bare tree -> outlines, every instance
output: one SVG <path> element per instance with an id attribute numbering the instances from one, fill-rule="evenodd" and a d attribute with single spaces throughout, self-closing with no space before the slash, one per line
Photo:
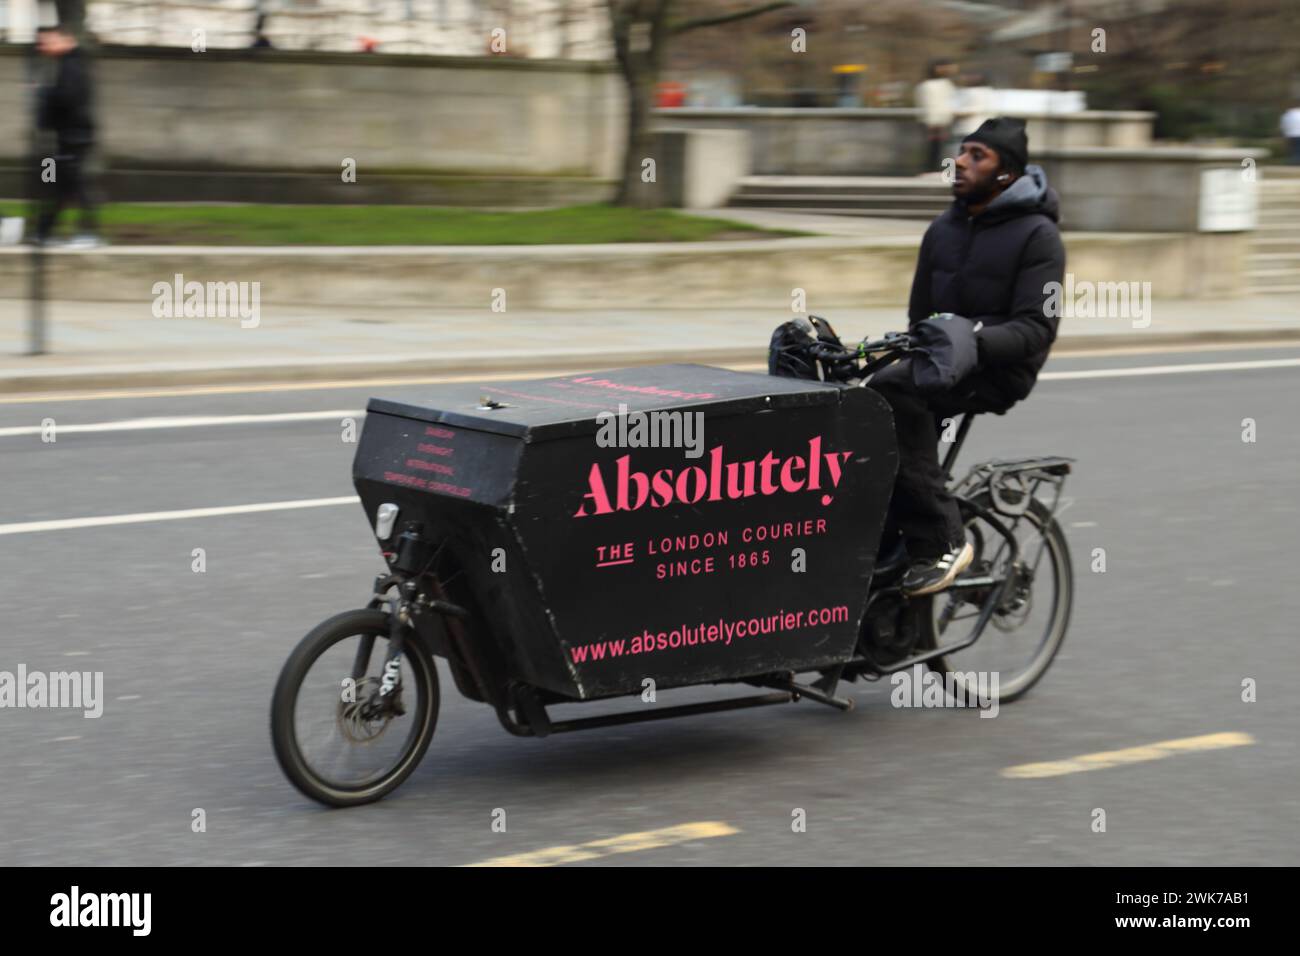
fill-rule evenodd
<path id="1" fill-rule="evenodd" d="M 734 9 L 722 9 L 679 22 L 672 19 L 677 0 L 606 0 L 611 20 L 611 31 L 616 57 L 627 93 L 628 111 L 626 142 L 620 184 L 615 200 L 616 205 L 649 206 L 657 204 L 657 191 L 639 189 L 641 161 L 650 154 L 650 116 L 654 103 L 655 89 L 671 37 L 692 30 L 744 20 L 774 10 L 795 5 L 792 0 L 776 0 Z"/>

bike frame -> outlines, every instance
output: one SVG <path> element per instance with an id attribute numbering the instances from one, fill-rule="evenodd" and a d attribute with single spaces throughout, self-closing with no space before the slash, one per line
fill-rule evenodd
<path id="1" fill-rule="evenodd" d="M 1049 519 L 1056 514 L 1065 477 L 1070 472 L 1072 460 L 1055 456 L 1011 461 L 994 460 L 975 465 L 959 483 L 953 484 L 954 467 L 977 413 L 964 413 L 953 441 L 942 460 L 942 469 L 961 510 L 985 521 L 1002 539 L 1009 551 L 1006 567 L 1018 569 L 1021 552 L 1015 534 L 1021 518 L 1028 511 L 1041 483 L 1052 483 L 1056 490 L 1049 511 Z M 887 663 L 873 659 L 867 646 L 860 649 L 862 659 L 856 671 L 877 677 L 896 672 L 969 648 L 980 639 L 1017 576 L 988 574 L 960 576 L 944 593 L 950 595 L 989 588 L 972 632 L 962 640 Z M 864 341 L 852 352 L 820 338 L 810 349 L 829 377 L 841 372 L 846 363 L 856 366 L 857 387 L 865 387 L 874 373 L 914 351 L 908 333 L 891 333 L 876 342 Z M 881 587 L 873 579 L 864 620 L 875 605 L 890 597 L 902 597 L 899 586 Z M 1018 503 L 1011 504 L 1001 483 L 1014 479 L 1020 483 Z M 999 515 L 972 500 L 986 491 Z M 1046 539 L 1031 562 L 1035 571 Z M 1013 518 L 1009 526 L 998 516 Z M 849 661 L 844 667 L 852 669 L 856 661 Z"/>

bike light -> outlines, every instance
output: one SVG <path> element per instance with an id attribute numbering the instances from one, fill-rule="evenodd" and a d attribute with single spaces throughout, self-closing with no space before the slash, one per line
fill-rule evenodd
<path id="1" fill-rule="evenodd" d="M 378 507 L 376 515 L 375 530 L 376 537 L 381 541 L 385 541 L 390 538 L 399 512 L 398 506 L 391 503 L 383 503 Z"/>

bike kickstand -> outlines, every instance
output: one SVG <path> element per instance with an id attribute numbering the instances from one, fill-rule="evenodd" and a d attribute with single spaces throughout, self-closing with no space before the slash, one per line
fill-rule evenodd
<path id="1" fill-rule="evenodd" d="M 844 667 L 841 663 L 825 673 L 821 679 L 811 685 L 805 685 L 794 682 L 793 677 L 783 680 L 774 680 L 767 685 L 794 694 L 796 700 L 802 697 L 827 705 L 842 711 L 851 711 L 854 707 L 853 699 L 834 696 L 834 692 Z"/>

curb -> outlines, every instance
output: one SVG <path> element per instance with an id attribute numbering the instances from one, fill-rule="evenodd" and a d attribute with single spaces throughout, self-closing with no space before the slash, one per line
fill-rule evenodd
<path id="1" fill-rule="evenodd" d="M 448 375 L 586 371 L 625 366 L 671 363 L 717 364 L 758 363 L 765 361 L 765 350 L 754 349 L 751 354 L 739 348 L 680 349 L 591 350 L 538 355 L 479 354 L 412 358 L 362 358 L 354 361 L 310 360 L 277 364 L 188 366 L 106 366 L 78 369 L 0 372 L 0 395 L 84 389 L 130 388 L 155 386 L 305 383 L 418 377 L 431 378 Z"/>
<path id="2" fill-rule="evenodd" d="M 765 348 L 677 348 L 667 349 L 603 349 L 536 354 L 474 354 L 454 356 L 388 357 L 363 357 L 352 361 L 299 359 L 279 363 L 169 366 L 151 365 L 100 366 L 83 369 L 9 370 L 0 372 L 0 395 L 142 387 L 308 383 L 403 378 L 426 378 L 462 374 L 573 372 L 628 366 L 673 363 L 716 365 L 762 365 L 766 360 Z M 1054 344 L 1053 355 L 1061 356 L 1077 353 L 1191 346 L 1262 346 L 1300 343 L 1300 328 L 1259 328 L 1255 329 L 1157 333 L 1113 333 L 1065 337 Z"/>

